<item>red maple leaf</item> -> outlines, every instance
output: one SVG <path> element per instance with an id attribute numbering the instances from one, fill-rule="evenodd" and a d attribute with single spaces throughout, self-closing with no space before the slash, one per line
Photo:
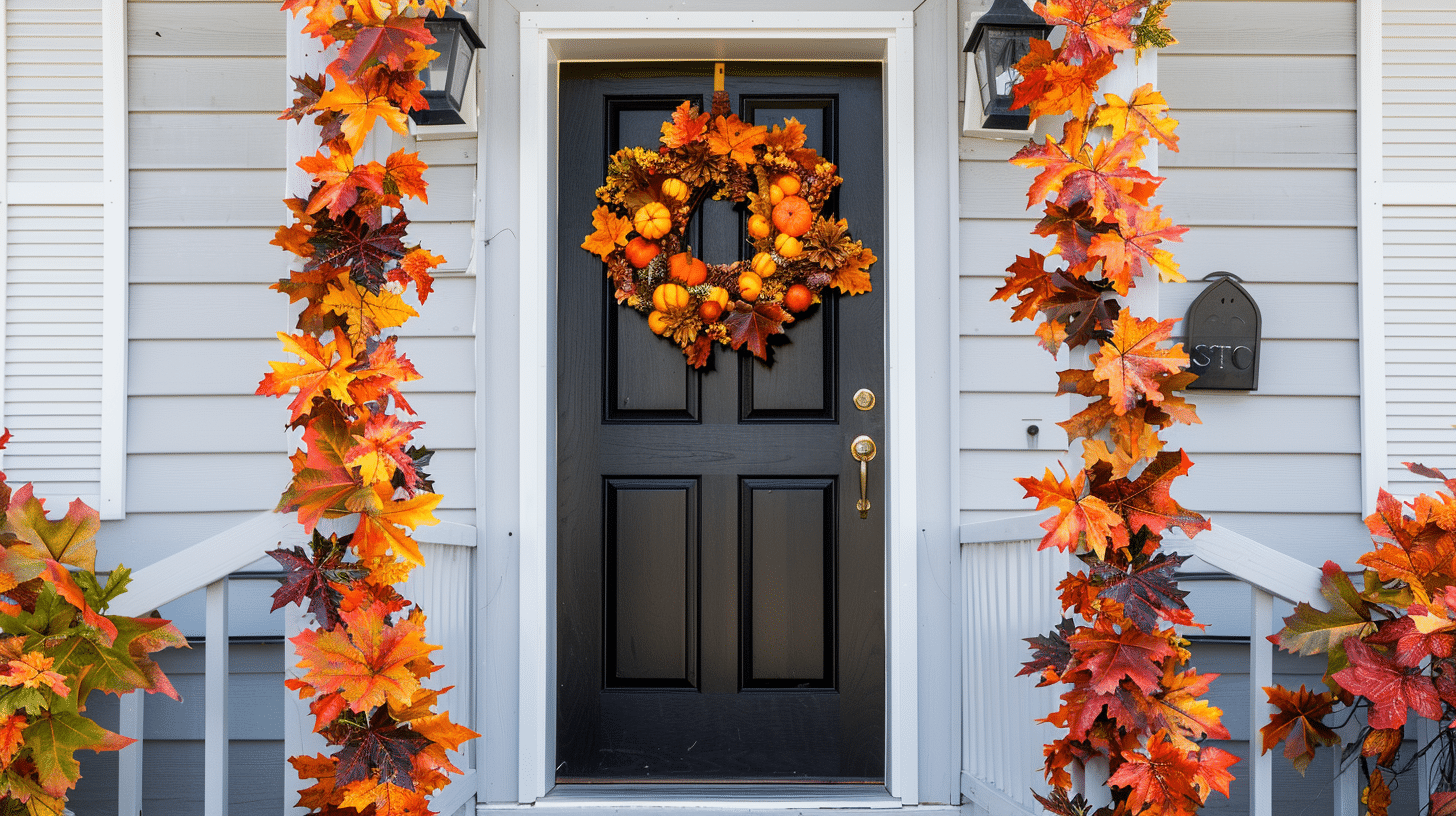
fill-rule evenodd
<path id="1" fill-rule="evenodd" d="M 380 707 L 371 717 L 367 726 L 354 725 L 341 720 L 338 726 L 329 730 L 329 736 L 344 747 L 337 753 L 336 784 L 342 785 L 372 777 L 414 791 L 415 785 L 412 777 L 413 759 L 429 742 L 426 738 L 394 720 L 385 707 Z"/>
<path id="2" fill-rule="evenodd" d="M 1365 637 L 1367 643 L 1395 644 L 1395 660 L 1400 665 L 1409 668 L 1416 668 L 1429 657 L 1447 658 L 1451 656 L 1456 645 L 1456 638 L 1449 630 L 1456 622 L 1445 622 L 1446 630 L 1434 631 L 1422 631 L 1422 627 L 1411 615 L 1405 615 L 1390 621 L 1383 622 L 1375 632 Z M 1415 603 L 1408 611 L 1413 615 L 1426 616 L 1426 607 Z"/>
<path id="3" fill-rule="evenodd" d="M 396 71 L 403 70 L 417 44 L 426 45 L 434 43 L 435 39 L 425 27 L 423 18 L 392 15 L 365 26 L 348 42 L 340 49 L 339 56 L 330 68 L 337 66 L 352 81 L 357 81 L 363 69 L 374 64 L 382 64 Z"/>
<path id="4" fill-rule="evenodd" d="M 1012 321 L 1018 321 L 1032 318 L 1041 307 L 1042 302 L 1057 292 L 1050 274 L 1045 269 L 1045 256 L 1031 249 L 1025 257 L 1017 256 L 1016 261 L 1006 270 L 1008 274 L 1004 284 L 993 295 L 991 300 L 1008 300 L 1015 295 L 1020 300 L 1013 311 Z"/>
<path id="5" fill-rule="evenodd" d="M 1302 684 L 1296 692 L 1277 686 L 1264 688 L 1270 704 L 1279 709 L 1271 718 L 1269 724 L 1261 728 L 1261 755 L 1281 742 L 1285 742 L 1284 754 L 1302 775 L 1314 757 L 1318 746 L 1333 746 L 1341 744 L 1340 736 L 1323 723 L 1323 718 L 1331 713 L 1337 698 L 1330 692 L 1313 693 Z"/>
<path id="6" fill-rule="evenodd" d="M 325 539 L 316 532 L 311 546 L 312 558 L 297 545 L 290 550 L 281 548 L 267 553 L 287 570 L 282 584 L 272 596 L 274 601 L 271 611 L 275 611 L 291 603 L 308 603 L 308 609 L 324 629 L 331 629 L 340 622 L 338 608 L 341 596 L 334 584 L 345 583 L 363 576 L 363 571 L 355 564 L 344 563 L 343 558 L 347 550 L 347 537 L 342 541 L 335 536 Z"/>
<path id="7" fill-rule="evenodd" d="M 1164 451 L 1158 454 L 1132 482 L 1125 479 L 1106 481 L 1099 477 L 1110 470 L 1110 466 L 1102 462 L 1093 468 L 1094 478 L 1092 492 L 1104 498 L 1109 507 L 1126 519 L 1128 529 L 1134 533 L 1145 527 L 1155 534 L 1160 534 L 1170 527 L 1176 527 L 1191 538 L 1200 531 L 1210 529 L 1211 523 L 1199 514 L 1184 508 L 1171 498 L 1170 490 L 1172 479 L 1186 474 L 1193 463 L 1182 449 L 1175 451 Z"/>
<path id="8" fill-rule="evenodd" d="M 1065 60 L 1081 62 L 1098 55 L 1115 53 L 1132 47 L 1132 22 L 1134 17 L 1147 6 L 1149 0 L 1050 0 L 1035 5 L 1035 11 L 1052 25 L 1066 26 L 1061 50 Z"/>
<path id="9" fill-rule="evenodd" d="M 1383 729 L 1396 728 L 1405 725 L 1408 708 L 1413 708 L 1422 716 L 1436 721 L 1441 717 L 1442 707 L 1433 682 L 1418 670 L 1406 670 L 1388 657 L 1372 648 L 1359 638 L 1346 638 L 1343 643 L 1350 665 L 1334 674 L 1334 678 L 1344 690 L 1370 699 L 1369 723 L 1372 728 Z"/>
<path id="10" fill-rule="evenodd" d="M 403 212 L 396 215 L 389 224 L 373 230 L 351 210 L 338 219 L 323 218 L 318 221 L 310 241 L 315 250 L 308 262 L 308 268 L 314 268 L 323 264 L 350 269 L 350 278 L 376 296 L 386 280 L 386 269 L 396 260 L 404 256 L 407 250 L 402 242 L 409 220 Z"/>
<path id="11" fill-rule="evenodd" d="M 767 337 L 784 332 L 783 324 L 793 322 L 794 318 L 775 303 L 763 302 L 752 306 L 735 302 L 733 311 L 722 318 L 728 329 L 731 349 L 738 350 L 746 345 L 752 354 L 761 359 L 767 359 Z"/>
<path id="12" fill-rule="evenodd" d="M 1108 780 L 1108 786 L 1129 788 L 1127 807 L 1129 813 L 1138 813 L 1150 807 L 1154 813 L 1178 814 L 1191 812 L 1189 805 L 1199 802 L 1194 785 L 1194 777 L 1199 768 L 1198 757 L 1165 738 L 1166 734 L 1160 731 L 1149 738 L 1146 755 L 1135 751 L 1124 752 L 1122 756 L 1124 762 Z"/>
<path id="13" fill-rule="evenodd" d="M 1092 574 L 1101 584 L 1100 596 L 1122 603 L 1125 615 L 1144 631 L 1153 631 L 1159 617 L 1171 622 L 1186 625 L 1192 624 L 1193 617 L 1184 600 L 1188 592 L 1177 588 L 1174 572 L 1188 557 L 1160 553 L 1141 567 L 1123 567 L 1104 561 L 1092 564 Z"/>
<path id="14" fill-rule="evenodd" d="M 1090 688 L 1105 695 L 1116 690 L 1125 676 L 1145 693 L 1150 693 L 1159 688 L 1162 674 L 1159 662 L 1177 654 L 1166 638 L 1158 634 L 1150 634 L 1131 626 L 1121 632 L 1113 632 L 1108 626 L 1099 623 L 1096 627 L 1082 630 L 1068 638 L 1078 659 L 1072 672 L 1087 672 Z"/>

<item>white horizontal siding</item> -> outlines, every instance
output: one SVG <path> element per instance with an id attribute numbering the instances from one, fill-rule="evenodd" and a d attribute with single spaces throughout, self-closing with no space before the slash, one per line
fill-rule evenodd
<path id="1" fill-rule="evenodd" d="M 1356 4 L 1348 0 L 1183 0 L 1170 8 L 1169 24 L 1180 43 L 1157 54 L 1158 85 L 1180 123 L 1181 152 L 1158 151 L 1160 174 L 1167 177 L 1156 199 L 1167 217 L 1191 228 L 1183 243 L 1169 245 L 1191 283 L 1158 286 L 1161 317 L 1181 317 L 1204 286 L 1198 279 L 1221 269 L 1241 276 L 1264 316 L 1260 390 L 1249 394 L 1190 392 L 1205 423 L 1169 432 L 1170 444 L 1186 448 L 1196 465 L 1175 493 L 1180 501 L 1261 542 L 1296 555 L 1353 560 L 1369 539 L 1360 535 L 1360 387 L 1356 231 Z M 1025 192 L 1036 172 L 1007 164 L 1019 143 L 961 139 L 960 498 L 963 520 L 990 518 L 1031 509 L 1012 477 L 1038 474 L 1064 451 L 1067 437 L 1052 424 L 1072 411 L 1071 397 L 1053 398 L 1057 372 L 1079 359 L 1052 361 L 1031 335 L 1035 322 L 1009 323 L 1010 305 L 988 301 L 1016 254 L 1050 249 L 1050 241 L 1029 234 L 1040 211 L 1027 212 Z M 1295 472 L 1316 480 L 1319 487 L 1291 487 Z M 1035 441 L 1025 433 L 1032 420 L 1041 420 Z"/>
<path id="2" fill-rule="evenodd" d="M 1388 449 L 1388 476 L 1393 493 L 1406 497 L 1432 488 L 1432 481 L 1413 476 L 1401 463 L 1418 462 L 1456 473 L 1456 338 L 1456 162 L 1456 51 L 1450 46 L 1456 36 L 1456 6 L 1424 0 L 1384 0 L 1382 23 L 1382 78 L 1383 172 L 1387 189 L 1383 209 L 1384 288 Z"/>

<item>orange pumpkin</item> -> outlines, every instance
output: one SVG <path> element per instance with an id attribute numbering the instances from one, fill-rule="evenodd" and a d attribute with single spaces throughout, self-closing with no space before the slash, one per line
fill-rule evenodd
<path id="1" fill-rule="evenodd" d="M 685 200 L 689 193 L 689 186 L 679 178 L 668 178 L 663 181 L 661 187 L 663 195 L 676 201 L 681 202 Z"/>
<path id="2" fill-rule="evenodd" d="M 657 311 L 664 312 L 683 309 L 691 303 L 691 297 L 686 288 L 675 283 L 665 283 L 658 286 L 654 291 L 652 297 L 653 306 Z"/>
<path id="3" fill-rule="evenodd" d="M 707 300 L 718 304 L 725 311 L 728 305 L 729 297 L 727 290 L 721 287 L 714 286 L 710 289 Z"/>
<path id="4" fill-rule="evenodd" d="M 776 185 L 770 187 L 769 194 L 769 200 L 771 205 L 777 205 L 782 201 L 785 195 L 784 191 Z"/>
<path id="5" fill-rule="evenodd" d="M 664 335 L 668 330 L 668 325 L 666 315 L 659 311 L 652 311 L 648 316 L 649 327 L 655 334 Z"/>
<path id="6" fill-rule="evenodd" d="M 645 268 L 661 251 L 661 246 L 656 242 L 639 236 L 630 240 L 625 247 L 625 254 L 628 260 L 637 269 Z"/>
<path id="7" fill-rule="evenodd" d="M 756 238 L 765 238 L 771 233 L 772 227 L 769 219 L 761 215 L 752 215 L 748 222 L 748 231 L 750 235 Z"/>
<path id="8" fill-rule="evenodd" d="M 775 274 L 777 270 L 777 266 L 769 253 L 764 252 L 762 253 L 757 253 L 752 260 L 752 270 L 762 278 L 770 277 Z"/>
<path id="9" fill-rule="evenodd" d="M 704 283 L 707 278 L 707 270 L 705 262 L 700 259 L 693 258 L 690 252 L 683 252 L 670 256 L 669 261 L 669 277 L 687 286 L 694 286 Z"/>
<path id="10" fill-rule="evenodd" d="M 801 182 L 798 176 L 791 174 L 787 174 L 780 177 L 773 182 L 773 186 L 781 191 L 784 196 L 790 196 L 795 195 L 801 190 Z"/>
<path id="11" fill-rule="evenodd" d="M 741 297 L 748 302 L 756 301 L 760 294 L 762 286 L 762 280 L 758 275 L 751 271 L 745 271 L 739 276 L 738 283 Z"/>
<path id="12" fill-rule="evenodd" d="M 779 234 L 775 240 L 775 250 L 782 258 L 789 259 L 796 257 L 802 253 L 802 242 L 797 238 L 787 234 Z"/>
<path id="13" fill-rule="evenodd" d="M 801 236 L 807 232 L 812 224 L 813 214 L 808 202 L 799 196 L 787 195 L 772 209 L 772 223 L 782 233 L 795 237 Z"/>
<path id="14" fill-rule="evenodd" d="M 721 315 L 724 308 L 714 301 L 708 300 L 700 304 L 698 312 L 700 317 L 704 323 L 711 323 L 716 321 Z"/>
<path id="15" fill-rule="evenodd" d="M 635 229 L 643 237 L 649 239 L 658 239 L 668 234 L 672 228 L 672 222 L 670 212 L 664 204 L 654 201 L 646 204 L 638 210 L 634 216 L 633 223 Z"/>
<path id="16" fill-rule="evenodd" d="M 784 298 L 784 305 L 792 312 L 802 312 L 812 304 L 813 295 L 807 287 L 801 284 L 794 284 L 787 289 Z"/>

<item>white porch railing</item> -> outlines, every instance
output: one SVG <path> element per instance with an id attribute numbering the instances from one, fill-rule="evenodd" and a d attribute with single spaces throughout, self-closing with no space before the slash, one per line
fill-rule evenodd
<path id="1" fill-rule="evenodd" d="M 228 576 L 264 558 L 271 549 L 303 543 L 309 538 L 291 516 L 266 512 L 134 573 L 130 587 L 108 612 L 139 617 L 205 586 L 206 604 L 204 706 L 204 816 L 225 816 L 228 812 L 228 627 L 227 612 Z M 455 690 L 441 697 L 441 710 L 451 709 L 454 721 L 473 727 L 472 688 L 474 526 L 443 522 L 414 531 L 428 566 L 415 570 L 402 592 L 428 613 L 428 640 L 444 647 L 434 657 L 446 666 L 431 679 L 433 684 L 454 685 Z M 136 692 L 122 697 L 120 733 L 137 741 L 119 753 L 118 816 L 139 816 L 142 809 L 144 693 Z M 433 807 L 445 816 L 455 813 L 474 797 L 476 785 L 473 747 L 468 745 L 451 759 L 465 772 L 432 798 Z M 307 744 L 309 714 L 306 703 L 280 685 L 279 693 L 285 696 L 285 752 L 298 754 Z M 284 815 L 303 811 L 293 808 L 297 779 L 286 773 Z M 301 613 L 290 613 L 285 626 L 290 635 L 300 630 Z M 286 647 L 284 673 L 295 671 L 292 649 Z"/>
<path id="2" fill-rule="evenodd" d="M 1055 627 L 1062 617 L 1055 587 L 1076 561 L 1067 553 L 1036 549 L 1045 531 L 1038 525 L 1045 516 L 1038 514 L 964 525 L 961 530 L 964 609 L 962 794 L 980 809 L 990 813 L 1032 816 L 1043 812 L 1030 793 L 1044 788 L 1041 746 L 1055 737 L 1054 728 L 1033 722 L 1058 708 L 1061 688 L 1034 688 L 1033 678 L 1012 676 L 1029 655 L 1023 638 L 1043 634 Z M 1164 548 L 1192 556 L 1250 586 L 1252 601 L 1249 686 L 1250 758 L 1237 767 L 1248 786 L 1250 816 L 1272 816 L 1272 754 L 1257 755 L 1258 730 L 1268 722 L 1269 707 L 1262 688 L 1273 684 L 1274 647 L 1265 637 L 1275 632 L 1274 598 L 1320 605 L 1320 571 L 1311 566 L 1216 524 L 1190 541 L 1173 531 L 1165 537 Z M 1359 771 L 1337 763 L 1334 816 L 1354 816 L 1358 807 Z"/>

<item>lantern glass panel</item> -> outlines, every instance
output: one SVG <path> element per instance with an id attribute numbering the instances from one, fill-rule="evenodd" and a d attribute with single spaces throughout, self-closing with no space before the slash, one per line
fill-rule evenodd
<path id="1" fill-rule="evenodd" d="M 462 32 L 455 30 L 448 61 L 449 81 L 448 96 L 452 107 L 458 111 L 463 105 L 465 90 L 469 77 L 471 63 L 474 48 Z"/>
<path id="2" fill-rule="evenodd" d="M 987 115 L 1010 112 L 1013 98 L 1012 88 L 1021 78 L 1015 66 L 1030 51 L 1030 40 L 1042 36 L 1043 31 L 1033 28 L 990 28 L 983 34 L 977 61 L 985 67 L 986 75 L 981 81 L 986 89 L 983 93 L 983 105 Z"/>
<path id="3" fill-rule="evenodd" d="M 420 78 L 425 84 L 425 92 L 445 93 L 450 71 L 450 64 L 453 54 L 452 44 L 460 39 L 458 31 L 452 26 L 442 25 L 431 19 L 426 25 L 437 41 L 429 47 L 441 54 L 419 73 Z"/>

